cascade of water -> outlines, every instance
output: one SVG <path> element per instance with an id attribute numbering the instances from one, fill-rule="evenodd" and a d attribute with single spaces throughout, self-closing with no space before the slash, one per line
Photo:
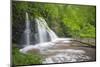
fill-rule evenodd
<path id="1" fill-rule="evenodd" d="M 39 43 L 42 43 L 46 41 L 47 39 L 47 31 L 46 30 L 39 20 L 37 20 L 36 23 L 37 23 L 38 31 L 39 39 Z"/>
<path id="2" fill-rule="evenodd" d="M 26 38 L 26 45 L 30 45 L 30 23 L 27 11 L 26 14 L 26 27 L 25 32 L 26 36 L 25 40 Z"/>
<path id="3" fill-rule="evenodd" d="M 53 47 L 55 45 L 56 45 L 57 42 L 65 42 L 66 44 L 66 40 L 68 44 L 70 41 L 69 40 L 71 39 L 65 38 L 60 38 L 56 35 L 54 31 L 50 29 L 48 25 L 45 20 L 41 17 L 36 18 L 35 21 L 35 31 L 37 32 L 32 33 L 31 29 L 30 28 L 30 23 L 28 15 L 28 13 L 26 13 L 26 28 L 24 33 L 25 35 L 25 40 L 26 38 L 25 42 L 26 40 L 25 45 L 26 47 L 22 48 L 24 49 L 20 49 L 20 52 L 25 53 L 27 53 L 28 50 L 35 49 L 39 49 L 40 51 Z M 34 34 L 34 38 L 36 39 L 32 40 L 33 42 L 35 40 L 36 41 L 35 45 L 30 43 L 32 42 L 29 40 L 33 39 L 29 36 L 32 34 Z M 48 40 L 49 39 L 51 40 Z"/>
<path id="4" fill-rule="evenodd" d="M 36 43 L 35 44 L 39 43 L 40 44 L 41 43 L 50 42 L 59 37 L 49 28 L 49 27 L 45 20 L 41 17 L 35 19 L 35 21 L 36 27 L 35 27 L 37 31 L 36 33 L 32 33 L 30 25 L 30 22 L 29 17 L 27 11 L 25 15 L 26 16 L 25 25 L 26 23 L 25 28 L 24 35 L 22 41 L 23 39 L 24 43 L 25 46 L 32 45 L 32 43 L 31 43 L 33 39 L 32 39 L 31 34 L 35 34 L 32 36 L 35 36 L 35 39 L 33 40 L 36 40 Z M 24 42 L 24 40 L 25 40 L 25 41 Z"/>
<path id="5" fill-rule="evenodd" d="M 40 42 L 40 43 L 47 42 L 45 41 L 49 38 L 46 36 L 49 35 L 51 40 L 52 41 L 57 38 L 59 37 L 55 34 L 56 33 L 52 31 L 49 27 L 46 22 L 43 18 L 40 17 L 35 19 L 38 27 L 38 31 Z M 49 34 L 47 34 L 47 33 L 48 33 Z"/>
<path id="6" fill-rule="evenodd" d="M 54 31 L 49 28 L 48 24 L 46 22 L 42 17 L 39 17 L 35 19 L 35 21 L 34 24 L 36 24 L 35 28 L 37 32 L 34 33 L 34 32 L 31 31 L 31 27 L 30 27 L 30 20 L 29 19 L 28 13 L 26 12 L 26 27 L 24 32 L 24 40 L 25 40 L 25 43 L 24 44 L 25 44 L 25 46 L 28 46 L 28 45 L 34 45 L 34 44 L 37 45 L 37 44 L 40 44 L 41 46 L 45 46 L 45 45 L 43 45 L 43 43 L 50 45 L 51 43 L 50 42 L 59 42 L 59 41 L 63 41 L 64 42 L 64 41 L 67 41 L 68 42 L 68 39 L 65 38 L 59 38 L 55 33 Z M 34 37 L 31 36 L 32 34 L 35 34 L 33 35 Z M 32 42 L 35 42 L 35 43 L 32 43 Z M 33 39 L 33 38 L 35 38 Z M 48 43 L 49 42 L 49 43 Z"/>

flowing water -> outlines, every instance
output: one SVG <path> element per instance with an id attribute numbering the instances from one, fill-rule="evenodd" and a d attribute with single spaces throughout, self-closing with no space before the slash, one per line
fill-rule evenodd
<path id="1" fill-rule="evenodd" d="M 38 33 L 40 42 L 41 43 L 47 42 L 48 38 L 47 36 L 49 35 L 50 39 L 50 41 L 52 41 L 56 39 L 57 38 L 59 37 L 55 34 L 56 33 L 52 31 L 48 26 L 46 22 L 43 18 L 39 17 L 40 18 L 36 18 L 35 20 L 37 24 L 38 29 Z"/>
<path id="2" fill-rule="evenodd" d="M 28 46 L 32 46 L 32 44 L 35 48 L 37 46 L 38 47 L 42 47 L 40 48 L 41 50 L 43 46 L 44 49 L 45 46 L 50 47 L 49 45 L 53 45 L 54 44 L 50 42 L 52 42 L 58 40 L 56 39 L 60 39 L 58 37 L 53 30 L 51 30 L 45 20 L 41 17 L 35 18 L 35 22 L 33 22 L 36 26 L 34 27 L 38 28 L 35 30 L 39 31 L 35 33 L 31 31 L 31 26 L 30 28 L 31 24 L 31 23 L 29 19 L 28 13 L 26 11 L 26 22 L 24 34 L 23 38 L 20 40 L 24 41 L 25 39 L 24 47 Z M 32 42 L 31 44 L 32 40 L 36 41 L 38 43 L 33 44 Z M 33 34 L 34 34 L 34 39 L 30 36 Z"/>
<path id="3" fill-rule="evenodd" d="M 26 36 L 25 40 L 26 38 L 26 45 L 30 45 L 30 32 L 31 34 L 30 27 L 30 23 L 28 15 L 28 13 L 26 13 L 26 29 L 25 30 Z"/>
<path id="4" fill-rule="evenodd" d="M 77 48 L 79 47 L 69 48 L 70 45 L 70 47 L 72 46 L 71 43 L 73 42 L 69 41 L 73 39 L 69 38 L 60 38 L 56 35 L 54 31 L 50 29 L 48 25 L 45 20 L 41 17 L 35 18 L 35 21 L 37 33 L 32 33 L 31 30 L 30 23 L 28 15 L 28 13 L 26 13 L 26 26 L 24 34 L 26 35 L 24 35 L 25 37 L 25 42 L 26 40 L 25 45 L 25 47 L 21 49 L 20 48 L 20 52 L 24 53 L 28 53 L 30 51 L 38 50 L 39 53 L 45 56 L 46 55 L 47 55 L 43 61 L 44 65 L 46 63 L 55 63 L 70 62 L 85 61 L 87 61 L 91 59 L 91 58 L 95 60 L 95 50 L 93 49 L 90 50 L 86 49 L 84 50 L 85 47 L 82 47 L 82 49 Z M 34 34 L 34 35 L 36 39 L 35 40 L 39 42 L 35 44 L 36 45 L 32 44 L 31 43 L 31 36 L 29 35 Z M 87 54 L 85 53 L 90 52 L 92 51 L 93 53 L 94 58 L 90 57 L 92 56 L 87 56 Z M 62 46 L 67 49 L 63 49 L 62 51 L 61 47 L 62 49 L 61 45 Z M 60 45 L 60 49 L 56 49 L 59 47 Z M 53 48 L 54 50 L 51 49 Z"/>
<path id="5" fill-rule="evenodd" d="M 35 30 L 38 32 L 34 33 L 31 28 L 32 27 L 30 27 L 32 22 L 30 22 L 28 13 L 26 12 L 25 16 L 26 14 L 25 26 L 25 30 L 22 38 L 21 41 L 25 43 L 23 43 L 24 47 L 23 45 L 24 49 L 23 51 L 25 51 L 32 48 L 32 47 L 40 49 L 40 50 L 49 48 L 55 44 L 51 43 L 59 38 L 58 37 L 53 30 L 51 30 L 45 20 L 41 17 L 35 18 L 35 22 L 33 22 L 35 26 Z M 31 35 L 33 34 L 34 40 Z M 35 44 L 31 42 L 34 41 L 35 43 Z"/>

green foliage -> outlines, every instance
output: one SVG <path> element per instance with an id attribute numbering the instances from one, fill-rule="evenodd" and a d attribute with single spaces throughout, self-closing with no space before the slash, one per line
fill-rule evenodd
<path id="1" fill-rule="evenodd" d="M 18 48 L 13 48 L 12 52 L 13 50 L 12 55 L 13 53 L 13 57 L 12 61 L 13 59 L 13 64 L 16 65 L 24 65 L 37 64 L 41 64 L 42 62 L 42 56 L 38 54 L 34 53 L 36 54 L 24 54 L 20 53 Z"/>
<path id="2" fill-rule="evenodd" d="M 20 35 L 18 35 L 18 34 L 23 28 L 23 26 L 22 28 L 24 21 L 25 23 L 25 12 L 28 12 L 30 16 L 31 20 L 32 20 L 37 17 L 39 17 L 39 16 L 44 18 L 47 22 L 49 26 L 52 30 L 56 32 L 56 34 L 60 37 L 76 37 L 93 38 L 97 37 L 95 35 L 96 30 L 95 32 L 96 24 L 96 8 L 95 6 L 83 5 L 77 5 L 61 4 L 53 4 L 47 3 L 31 2 L 26 2 L 28 1 L 23 2 L 23 1 L 21 2 L 13 1 L 12 6 L 13 4 L 13 13 L 14 11 L 13 16 L 13 26 L 14 32 L 17 32 L 18 32 L 17 34 L 15 33 L 14 34 L 13 36 L 15 37 L 13 40 L 19 37 L 18 36 L 20 37 Z M 20 39 L 16 39 L 18 40 Z M 19 30 L 20 28 L 20 31 Z"/>
<path id="3" fill-rule="evenodd" d="M 21 38 L 21 34 L 22 34 L 25 27 L 25 12 L 28 12 L 30 20 L 32 21 L 34 18 L 39 17 L 43 17 L 47 22 L 47 23 L 52 30 L 56 32 L 56 34 L 60 37 L 72 37 L 72 38 L 74 37 L 81 38 L 79 37 L 84 38 L 95 38 L 96 36 L 95 37 L 96 29 L 95 31 L 96 27 L 96 8 L 95 6 L 83 5 L 77 5 L 61 4 L 57 4 L 43 3 L 35 2 L 19 1 L 13 1 L 12 4 L 12 13 L 13 11 L 12 18 L 12 37 L 13 43 L 19 43 L 19 42 Z M 42 61 L 41 57 L 42 59 L 41 55 L 37 54 L 34 53 L 34 55 L 32 54 L 24 54 L 20 53 L 18 48 L 13 48 L 13 64 L 20 65 L 37 64 L 41 64 L 41 59 Z"/>

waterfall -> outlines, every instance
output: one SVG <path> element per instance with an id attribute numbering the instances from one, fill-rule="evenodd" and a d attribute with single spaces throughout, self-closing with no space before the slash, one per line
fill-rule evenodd
<path id="1" fill-rule="evenodd" d="M 26 11 L 25 16 L 25 23 L 24 27 L 25 25 L 23 33 L 21 34 L 20 43 L 19 47 L 22 48 L 30 45 L 34 45 L 36 43 L 34 35 L 34 31 L 33 30 L 35 26 L 36 25 L 31 22 L 33 21 L 30 21 L 28 13 Z"/>
<path id="2" fill-rule="evenodd" d="M 40 42 L 38 43 L 41 43 L 48 42 L 48 35 L 50 37 L 50 41 L 49 42 L 55 42 L 62 41 L 67 43 L 71 41 L 69 40 L 73 40 L 70 38 L 59 38 L 53 30 L 51 30 L 47 23 L 42 17 L 39 17 L 35 19 L 36 24 L 37 24 L 38 31 L 39 39 Z"/>
<path id="3" fill-rule="evenodd" d="M 32 22 L 31 23 L 29 19 L 28 13 L 26 12 L 26 14 L 25 14 L 26 18 L 25 18 L 25 30 L 24 33 L 23 32 L 22 39 L 21 39 L 23 43 L 22 43 L 24 46 L 28 46 L 28 45 L 35 45 L 35 44 L 40 44 L 40 43 L 50 42 L 59 37 L 55 34 L 55 32 L 54 32 L 49 28 L 48 24 L 46 22 L 42 17 L 39 17 L 39 18 L 35 18 L 35 21 L 33 22 L 34 23 L 34 27 L 30 27 L 31 26 L 30 24 L 32 23 Z M 33 32 L 31 31 L 32 30 L 32 28 L 35 28 L 35 30 L 33 30 L 38 32 Z M 32 43 L 32 42 L 35 42 L 35 43 Z M 32 36 L 34 36 L 32 37 Z M 33 38 L 34 37 L 34 38 Z"/>
<path id="4" fill-rule="evenodd" d="M 51 30 L 46 21 L 41 17 L 35 18 L 34 25 L 34 33 L 32 30 L 33 26 L 32 28 L 30 24 L 31 24 L 31 23 L 29 19 L 28 13 L 26 13 L 26 17 L 25 28 L 24 35 L 24 39 L 21 39 L 24 41 L 25 40 L 24 46 L 25 44 L 24 48 L 23 48 L 19 50 L 21 53 L 25 53 L 25 54 L 29 52 L 33 53 L 36 52 L 41 54 L 45 56 L 47 55 L 49 57 L 45 57 L 43 61 L 41 62 L 45 64 L 48 63 L 56 63 L 69 62 L 73 62 L 86 61 L 91 59 L 91 57 L 89 57 L 86 53 L 85 49 L 80 50 L 80 48 L 76 49 L 77 48 L 70 48 L 68 50 L 68 47 L 72 46 L 72 42 L 71 45 L 70 42 L 72 41 L 69 41 L 73 39 L 69 38 L 59 38 L 55 33 L 53 30 Z M 34 44 L 31 42 L 35 42 L 36 40 L 36 43 Z M 63 50 L 62 47 L 66 47 L 67 49 L 64 48 Z M 60 48 L 61 46 L 61 49 L 57 49 L 57 47 Z M 49 48 L 53 48 L 53 50 L 51 49 Z M 32 37 L 33 36 L 35 37 Z"/>
<path id="5" fill-rule="evenodd" d="M 26 45 L 30 45 L 30 32 L 31 34 L 30 27 L 30 23 L 27 11 L 26 14 L 26 26 L 25 33 Z"/>
<path id="6" fill-rule="evenodd" d="M 45 20 L 41 17 L 35 18 L 34 24 L 35 24 L 34 28 L 35 26 L 35 31 L 37 32 L 32 32 L 31 30 L 29 18 L 28 13 L 26 13 L 26 27 L 24 32 L 25 40 L 25 47 L 21 49 L 20 48 L 20 52 L 25 53 L 27 53 L 28 50 L 35 49 L 39 49 L 41 51 L 46 49 L 51 48 L 55 45 L 57 44 L 55 43 L 61 42 L 65 43 L 69 43 L 70 41 L 69 40 L 71 39 L 65 38 L 60 38 L 56 35 L 54 31 L 50 29 L 48 25 Z M 35 39 L 34 38 L 33 40 L 31 35 L 33 34 Z M 34 44 L 30 42 L 32 42 L 37 42 Z"/>
<path id="7" fill-rule="evenodd" d="M 52 41 L 57 38 L 59 37 L 55 34 L 55 32 L 51 30 L 46 22 L 43 18 L 40 17 L 35 19 L 37 24 L 38 30 L 39 40 L 40 38 L 40 43 L 46 42 L 48 39 L 47 35 L 49 35 L 50 39 L 50 41 Z"/>

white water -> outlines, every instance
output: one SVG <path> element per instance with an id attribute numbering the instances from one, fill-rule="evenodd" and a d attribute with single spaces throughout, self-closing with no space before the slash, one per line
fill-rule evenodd
<path id="1" fill-rule="evenodd" d="M 38 31 L 40 42 L 41 43 L 46 42 L 47 39 L 48 41 L 47 32 L 49 34 L 51 41 L 52 41 L 58 38 L 59 37 L 55 34 L 56 33 L 52 31 L 49 27 L 46 22 L 43 18 L 40 17 L 35 19 L 38 27 Z"/>
<path id="2" fill-rule="evenodd" d="M 25 37 L 26 41 L 25 39 L 26 43 L 25 46 L 31 45 L 30 44 L 30 23 L 27 11 L 26 13 L 26 28 L 24 34 L 25 32 Z"/>
<path id="3" fill-rule="evenodd" d="M 35 36 L 38 38 L 39 42 L 40 43 L 34 44 L 36 45 L 32 44 L 34 45 L 30 44 L 30 34 L 34 34 L 32 33 L 31 32 L 30 27 L 30 23 L 28 13 L 26 13 L 26 24 L 25 35 L 26 43 L 24 48 L 23 48 L 19 50 L 23 53 L 27 53 L 27 51 L 28 51 L 35 48 L 36 50 L 36 48 L 40 50 L 40 51 L 46 49 L 50 48 L 54 46 L 56 42 L 62 41 L 66 43 L 67 43 L 71 42 L 69 40 L 71 39 L 67 38 L 60 38 L 56 35 L 54 31 L 50 29 L 48 25 L 45 20 L 41 17 L 35 19 L 35 23 L 37 24 L 38 36 Z M 48 36 L 49 35 L 50 40 L 48 43 Z"/>

